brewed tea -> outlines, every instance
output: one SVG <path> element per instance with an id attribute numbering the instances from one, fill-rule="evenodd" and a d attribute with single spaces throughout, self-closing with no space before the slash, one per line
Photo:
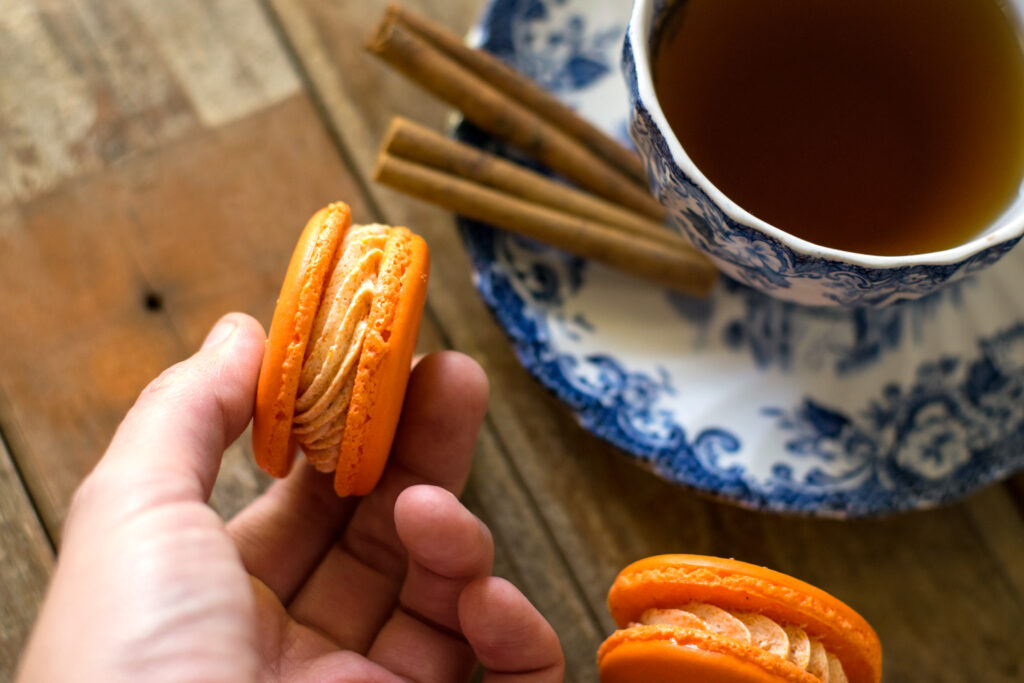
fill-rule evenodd
<path id="1" fill-rule="evenodd" d="M 820 245 L 877 255 L 915 254 L 946 249 L 965 242 L 991 224 L 1018 195 L 1024 175 L 1024 52 L 1013 24 L 998 0 L 681 0 L 662 30 L 654 65 L 655 88 L 667 120 L 698 169 L 734 203 L 776 227 Z"/>

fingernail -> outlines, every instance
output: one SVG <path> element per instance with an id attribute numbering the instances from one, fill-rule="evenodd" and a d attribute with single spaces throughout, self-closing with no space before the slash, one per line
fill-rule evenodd
<path id="1" fill-rule="evenodd" d="M 209 332 L 202 345 L 203 349 L 220 344 L 227 340 L 238 327 L 237 321 L 231 316 L 225 316 L 220 319 Z"/>

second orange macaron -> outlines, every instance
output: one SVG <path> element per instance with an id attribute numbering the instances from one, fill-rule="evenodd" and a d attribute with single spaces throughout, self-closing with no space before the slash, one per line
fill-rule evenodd
<path id="1" fill-rule="evenodd" d="M 693 555 L 663 555 L 644 559 L 627 566 L 618 576 L 608 595 L 608 607 L 619 628 L 600 646 L 598 661 L 602 683 L 628 683 L 702 681 L 737 683 L 876 683 L 881 679 L 881 646 L 873 629 L 857 612 L 836 598 L 811 585 L 780 572 L 730 559 Z"/>

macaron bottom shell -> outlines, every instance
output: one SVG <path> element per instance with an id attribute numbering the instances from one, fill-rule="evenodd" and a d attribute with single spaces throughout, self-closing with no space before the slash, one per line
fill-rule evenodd
<path id="1" fill-rule="evenodd" d="M 636 626 L 616 631 L 601 646 L 598 656 L 601 683 L 697 682 L 744 683 L 820 683 L 819 679 L 785 661 L 738 642 L 706 632 L 671 626 L 658 625 L 654 626 Z"/>

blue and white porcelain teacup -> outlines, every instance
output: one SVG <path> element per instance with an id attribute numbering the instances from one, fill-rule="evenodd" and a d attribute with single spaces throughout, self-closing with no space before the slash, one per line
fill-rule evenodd
<path id="1" fill-rule="evenodd" d="M 902 256 L 875 256 L 826 247 L 801 239 L 749 213 L 715 187 L 693 162 L 670 127 L 655 92 L 652 76 L 652 60 L 662 22 L 667 14 L 685 0 L 636 0 L 627 31 L 622 63 L 631 105 L 629 124 L 631 136 L 645 162 L 651 191 L 667 210 L 669 226 L 687 236 L 696 247 L 707 253 L 725 275 L 770 295 L 801 304 L 815 306 L 878 307 L 927 295 L 947 284 L 991 266 L 1024 236 L 1024 199 L 1019 194 L 1011 206 L 975 238 L 943 251 Z M 1016 20 L 1024 9 L 1023 0 L 1008 3 Z"/>

